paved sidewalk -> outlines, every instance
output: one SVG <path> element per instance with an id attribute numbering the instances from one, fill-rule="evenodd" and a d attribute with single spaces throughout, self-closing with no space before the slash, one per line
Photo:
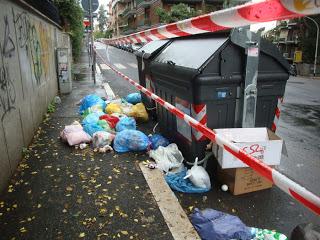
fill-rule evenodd
<path id="1" fill-rule="evenodd" d="M 56 112 L 46 117 L 37 132 L 32 143 L 25 152 L 25 155 L 11 181 L 9 188 L 0 195 L 0 239 L 145 239 L 162 239 L 171 240 L 172 236 L 158 208 L 138 165 L 139 162 L 147 159 L 147 155 L 130 153 L 118 155 L 114 153 L 94 153 L 91 149 L 79 150 L 68 146 L 60 141 L 59 134 L 65 125 L 79 119 L 77 102 L 84 96 L 91 93 L 96 93 L 103 96 L 105 91 L 98 85 L 94 86 L 90 78 L 87 55 L 84 51 L 81 62 L 76 68 L 76 80 L 71 94 L 62 97 L 62 104 L 58 106 Z"/>

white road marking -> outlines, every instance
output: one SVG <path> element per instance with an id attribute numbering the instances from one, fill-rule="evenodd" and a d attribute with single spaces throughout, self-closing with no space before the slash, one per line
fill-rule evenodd
<path id="1" fill-rule="evenodd" d="M 137 64 L 135 63 L 129 63 L 127 64 L 133 68 L 137 68 Z"/>
<path id="2" fill-rule="evenodd" d="M 172 235 L 175 240 L 200 240 L 200 238 L 196 231 L 193 227 L 186 214 L 182 208 L 174 194 L 170 188 L 167 184 L 164 179 L 163 174 L 160 170 L 156 169 L 152 170 L 148 168 L 141 162 L 139 165 L 153 195 Z"/>
<path id="3" fill-rule="evenodd" d="M 120 63 L 116 63 L 112 64 L 117 68 L 120 69 L 126 69 L 126 67 Z"/>
<path id="4" fill-rule="evenodd" d="M 115 98 L 115 95 L 113 91 L 108 83 L 104 83 L 103 86 L 105 90 L 107 96 L 107 100 L 111 100 Z"/>
<path id="5" fill-rule="evenodd" d="M 97 74 L 101 74 L 101 72 L 100 68 L 98 64 L 96 64 L 96 70 Z"/>
<path id="6" fill-rule="evenodd" d="M 100 64 L 101 69 L 104 70 L 110 70 L 111 69 L 108 65 L 104 64 Z"/>

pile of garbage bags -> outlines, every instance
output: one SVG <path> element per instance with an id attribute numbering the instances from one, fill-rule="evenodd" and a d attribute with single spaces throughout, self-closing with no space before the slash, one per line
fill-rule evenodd
<path id="1" fill-rule="evenodd" d="M 82 119 L 80 124 L 79 122 L 75 122 L 65 127 L 60 134 L 61 139 L 66 142 L 71 146 L 86 146 L 85 144 L 91 143 L 94 148 L 102 152 L 105 152 L 113 149 L 118 152 L 139 151 L 144 151 L 151 149 L 153 142 L 142 132 L 136 129 L 137 122 L 144 122 L 148 121 L 148 114 L 142 102 L 140 93 L 133 93 L 128 95 L 125 99 L 115 99 L 108 101 L 94 94 L 86 95 L 80 102 L 79 113 Z"/>
<path id="2" fill-rule="evenodd" d="M 122 99 L 120 98 L 110 100 L 106 100 L 94 94 L 86 95 L 80 102 L 79 113 L 82 119 L 81 123 L 75 122 L 70 125 L 66 126 L 60 135 L 62 140 L 66 142 L 71 146 L 78 146 L 82 149 L 86 147 L 90 144 L 96 150 L 103 153 L 114 150 L 119 153 L 144 151 L 148 151 L 150 158 L 154 159 L 157 167 L 166 173 L 166 180 L 171 188 L 178 191 L 192 193 L 202 193 L 210 190 L 211 186 L 210 179 L 206 171 L 203 167 L 197 165 L 197 160 L 191 169 L 187 171 L 183 163 L 184 159 L 176 144 L 170 142 L 160 134 L 156 134 L 148 136 L 137 129 L 137 123 L 148 121 L 148 114 L 145 107 L 141 101 L 141 97 L 140 93 L 131 93 Z"/>
<path id="3" fill-rule="evenodd" d="M 244 224 L 239 217 L 222 212 L 212 209 L 206 209 L 202 211 L 196 208 L 190 217 L 192 223 L 202 240 L 224 240 L 228 239 L 247 240 L 287 240 L 288 238 L 283 234 L 270 230 L 257 228 L 253 227 L 249 227 Z"/>

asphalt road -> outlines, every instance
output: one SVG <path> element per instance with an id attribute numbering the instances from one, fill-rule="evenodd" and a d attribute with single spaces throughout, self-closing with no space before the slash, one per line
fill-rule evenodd
<path id="1" fill-rule="evenodd" d="M 318 195 L 320 195 L 320 187 L 319 183 L 320 177 L 320 145 L 319 141 L 320 133 L 320 81 L 310 79 L 295 77 L 291 77 L 287 84 L 280 120 L 278 126 L 277 134 L 285 141 L 288 157 L 282 155 L 281 164 L 278 170 Z M 213 190 L 206 195 L 176 194 L 181 204 L 187 212 L 190 206 L 201 208 L 209 207 L 235 214 L 239 216 L 248 225 L 272 229 L 276 229 L 288 235 L 295 226 L 304 222 L 311 222 L 320 224 L 319 218 L 300 204 L 284 193 L 275 186 L 271 189 L 239 196 L 235 197 L 228 193 L 222 192 L 216 184 Z M 112 47 L 107 47 L 102 44 L 98 44 L 97 48 L 99 52 L 105 60 L 111 63 L 119 70 L 134 80 L 138 80 L 138 75 L 135 55 Z M 121 95 L 131 91 L 136 91 L 127 82 L 116 75 L 110 69 L 102 70 L 103 74 L 116 94 Z"/>

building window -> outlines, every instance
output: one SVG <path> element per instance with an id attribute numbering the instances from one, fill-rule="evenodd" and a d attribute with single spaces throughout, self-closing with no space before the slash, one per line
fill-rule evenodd
<path id="1" fill-rule="evenodd" d="M 150 20 L 150 7 L 146 7 L 148 8 L 145 8 L 145 21 L 147 24 Z"/>

